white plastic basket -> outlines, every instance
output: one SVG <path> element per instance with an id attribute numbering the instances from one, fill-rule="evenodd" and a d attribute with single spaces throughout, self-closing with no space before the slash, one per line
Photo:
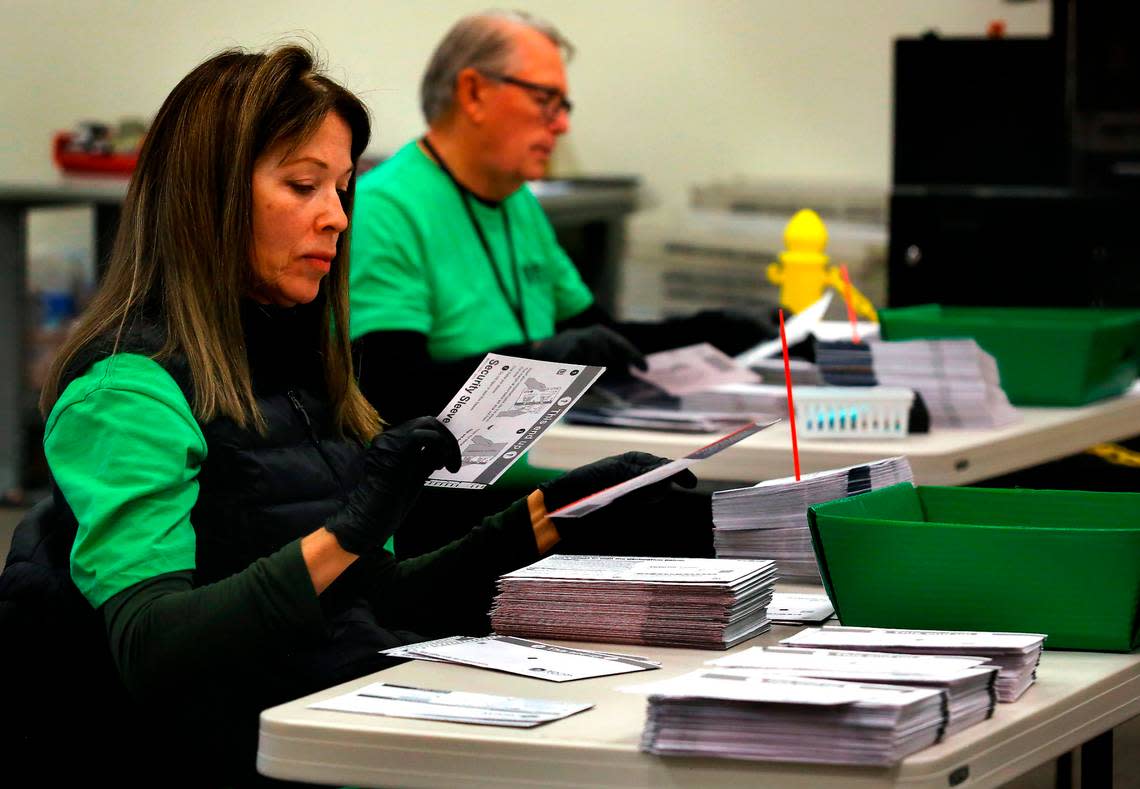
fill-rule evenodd
<path id="1" fill-rule="evenodd" d="M 909 412 L 915 396 L 913 390 L 901 387 L 819 387 L 811 386 L 794 389 L 797 434 L 803 438 L 905 438 L 908 432 Z"/>

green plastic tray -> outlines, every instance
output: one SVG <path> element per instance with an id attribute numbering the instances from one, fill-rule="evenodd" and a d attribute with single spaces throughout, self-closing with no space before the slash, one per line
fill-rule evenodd
<path id="1" fill-rule="evenodd" d="M 1126 493 L 915 486 L 906 483 L 809 507 L 810 530 L 824 585 L 842 625 L 878 627 L 1033 632 L 1047 634 L 1046 648 L 1128 652 L 1140 645 L 1140 493 Z"/>
<path id="2" fill-rule="evenodd" d="M 1115 309 L 980 307 L 947 307 L 934 304 L 881 310 L 879 314 L 882 337 L 887 340 L 974 338 L 981 347 L 996 358 L 1003 388 L 1013 405 L 1079 405 L 1118 394 L 1126 390 L 1137 375 L 1140 358 L 1140 310 Z"/>

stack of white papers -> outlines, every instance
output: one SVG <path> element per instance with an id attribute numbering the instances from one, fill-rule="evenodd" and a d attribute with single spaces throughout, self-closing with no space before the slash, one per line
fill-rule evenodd
<path id="1" fill-rule="evenodd" d="M 594 707 L 589 703 L 577 703 L 554 700 L 525 698 L 401 686 L 378 682 L 366 686 L 356 691 L 311 704 L 310 708 L 344 712 L 451 722 L 527 728 L 569 716 Z"/>
<path id="2" fill-rule="evenodd" d="M 468 665 L 551 681 L 560 682 L 640 671 L 659 668 L 660 663 L 641 656 L 592 650 L 576 649 L 508 636 L 491 635 L 478 637 L 456 636 L 383 650 L 383 654 L 395 657 Z"/>
<path id="3" fill-rule="evenodd" d="M 1018 421 L 1020 417 L 1001 388 L 996 360 L 971 339 L 955 340 L 916 340 L 892 342 L 875 341 L 870 343 L 875 376 L 879 384 L 887 386 L 906 386 L 919 392 L 924 400 L 933 427 L 989 428 L 1004 426 Z"/>
<path id="4" fill-rule="evenodd" d="M 846 386 L 867 386 L 874 385 L 907 387 L 919 392 L 929 413 L 931 426 L 938 428 L 993 428 L 1016 422 L 1020 417 L 1001 388 L 997 361 L 971 339 L 948 340 L 873 341 L 857 344 L 846 342 L 818 343 L 816 347 L 817 363 L 825 379 L 831 384 Z"/>
<path id="5" fill-rule="evenodd" d="M 864 683 L 902 685 L 937 688 L 946 691 L 948 700 L 948 717 L 945 734 L 950 735 L 992 716 L 996 701 L 995 684 L 999 669 L 981 657 L 937 656 L 845 650 L 805 649 L 790 647 L 754 647 L 706 663 L 713 666 Z"/>
<path id="6" fill-rule="evenodd" d="M 969 656 L 983 658 L 1000 669 L 995 685 L 998 702 L 1014 702 L 1035 682 L 1035 674 L 1046 636 L 1042 634 L 962 631 L 916 630 L 831 626 L 806 630 L 780 642 L 790 646 L 913 654 Z"/>
<path id="7" fill-rule="evenodd" d="M 1018 421 L 1020 417 L 1001 387 L 997 361 L 973 340 L 907 340 L 899 342 L 871 342 L 874 376 L 884 387 L 909 387 L 920 393 L 930 415 L 930 425 L 936 428 L 995 428 Z"/>
<path id="8" fill-rule="evenodd" d="M 649 694 L 649 709 L 641 749 L 653 754 L 886 766 L 940 740 L 947 725 L 946 693 L 941 689 L 853 683 L 725 668 L 699 670 L 670 680 L 629 687 L 623 690 Z"/>
<path id="9" fill-rule="evenodd" d="M 810 537 L 807 510 L 812 505 L 913 480 L 913 475 L 906 457 L 892 457 L 865 464 L 803 475 L 799 481 L 789 477 L 762 482 L 752 487 L 714 492 L 712 500 L 712 512 L 714 527 L 714 547 L 719 558 L 760 558 L 776 560 L 781 581 L 820 583 L 820 576 Z"/>
<path id="10" fill-rule="evenodd" d="M 525 637 L 723 649 L 769 630 L 766 612 L 776 575 L 773 562 L 711 559 L 555 555 L 501 577 L 491 612 L 492 628 L 499 634 Z"/>

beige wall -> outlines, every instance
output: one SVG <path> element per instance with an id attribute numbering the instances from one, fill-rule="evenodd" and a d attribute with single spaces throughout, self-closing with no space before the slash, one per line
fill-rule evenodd
<path id="1" fill-rule="evenodd" d="M 1010 35 L 1045 35 L 1049 27 L 1049 3 L 988 0 L 673 0 L 531 0 L 519 6 L 554 20 L 577 45 L 580 54 L 570 66 L 571 92 L 578 108 L 557 162 L 563 173 L 633 173 L 643 177 L 651 203 L 680 206 L 691 183 L 740 175 L 783 180 L 841 180 L 886 185 L 890 175 L 891 39 L 935 27 L 945 35 L 981 33 L 991 18 L 1006 18 Z M 197 62 L 225 45 L 259 47 L 290 31 L 309 31 L 327 53 L 333 74 L 363 95 L 375 118 L 374 152 L 389 152 L 421 129 L 415 95 L 419 74 L 436 40 L 457 17 L 488 5 L 464 0 L 370 0 L 0 0 L 0 39 L 5 62 L 0 87 L 0 180 L 51 178 L 54 174 L 49 155 L 50 134 L 83 119 L 152 114 L 173 84 Z"/>

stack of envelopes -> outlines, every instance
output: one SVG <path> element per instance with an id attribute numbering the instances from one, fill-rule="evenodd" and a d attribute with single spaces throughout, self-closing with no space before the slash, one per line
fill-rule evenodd
<path id="1" fill-rule="evenodd" d="M 1000 670 L 994 686 L 999 702 L 1014 702 L 1035 682 L 1036 670 L 1046 636 L 1042 634 L 988 632 L 921 630 L 831 626 L 804 630 L 780 642 L 788 646 L 899 653 L 917 655 L 968 656 L 982 658 Z"/>
<path id="2" fill-rule="evenodd" d="M 707 668 L 668 680 L 629 687 L 627 691 L 649 694 L 649 708 L 640 748 L 649 753 L 674 756 L 706 756 L 744 759 L 886 766 L 938 741 L 944 736 L 948 721 L 946 691 L 936 688 L 847 682 L 728 668 Z"/>
<path id="3" fill-rule="evenodd" d="M 904 457 L 892 457 L 869 463 L 805 475 L 798 481 L 791 477 L 769 480 L 747 488 L 718 491 L 713 494 L 714 547 L 719 558 L 760 558 L 776 560 L 780 581 L 820 583 L 820 576 L 810 537 L 807 514 L 808 506 L 913 480 L 910 465 Z"/>
<path id="4" fill-rule="evenodd" d="M 751 648 L 707 662 L 708 665 L 750 671 L 770 675 L 790 675 L 873 684 L 891 684 L 934 688 L 946 691 L 948 713 L 945 734 L 950 735 L 992 716 L 996 701 L 995 684 L 999 669 L 981 657 L 918 655 L 847 650 L 809 649 L 773 646 Z"/>
<path id="5" fill-rule="evenodd" d="M 1001 386 L 997 361 L 972 339 L 941 340 L 871 341 L 867 343 L 818 343 L 816 347 L 817 362 L 826 381 L 834 385 L 866 386 L 873 385 L 908 387 L 919 392 L 929 413 L 931 426 L 938 428 L 993 428 L 1016 422 L 1020 418 Z"/>
<path id="6" fill-rule="evenodd" d="M 768 630 L 770 625 L 766 615 L 775 579 L 775 565 L 772 561 L 555 555 L 501 577 L 491 611 L 492 628 L 498 633 L 523 637 L 724 649 Z"/>

